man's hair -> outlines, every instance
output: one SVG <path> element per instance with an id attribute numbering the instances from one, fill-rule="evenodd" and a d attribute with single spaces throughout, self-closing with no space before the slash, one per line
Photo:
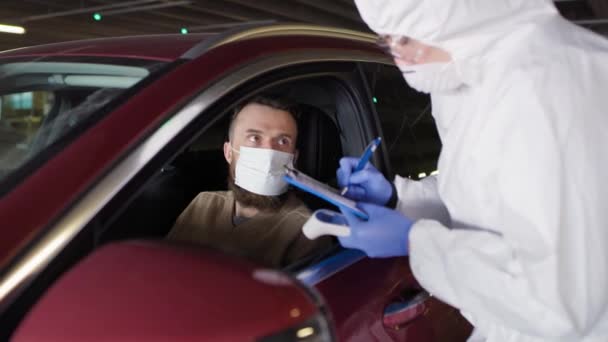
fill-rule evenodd
<path id="1" fill-rule="evenodd" d="M 277 110 L 281 110 L 289 113 L 293 118 L 296 123 L 296 126 L 298 126 L 299 120 L 299 116 L 297 111 L 295 103 L 285 98 L 280 97 L 276 96 L 264 95 L 259 95 L 252 98 L 245 100 L 240 103 L 235 107 L 231 116 L 229 126 L 227 140 L 231 141 L 233 136 L 234 124 L 238 116 L 243 108 L 250 104 L 257 104 L 266 106 Z"/>

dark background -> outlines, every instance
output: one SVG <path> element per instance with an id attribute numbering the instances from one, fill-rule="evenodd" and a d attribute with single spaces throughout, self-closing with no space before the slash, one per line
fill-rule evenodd
<path id="1" fill-rule="evenodd" d="M 298 22 L 325 25 L 357 30 L 369 31 L 360 18 L 352 0 L 1 0 L 0 5 L 0 24 L 12 24 L 25 27 L 27 32 L 23 35 L 0 33 L 0 50 L 4 50 L 21 47 L 47 43 L 81 39 L 144 34 L 177 33 L 184 27 L 191 32 L 211 32 L 225 29 L 226 27 L 245 22 L 273 20 L 279 22 Z M 603 33 L 608 33 L 608 0 L 555 0 L 556 4 L 564 16 L 582 25 Z M 95 12 L 102 14 L 102 20 L 96 22 L 92 17 Z"/>

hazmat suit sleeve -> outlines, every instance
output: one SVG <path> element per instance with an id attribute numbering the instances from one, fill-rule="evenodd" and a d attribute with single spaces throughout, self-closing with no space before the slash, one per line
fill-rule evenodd
<path id="1" fill-rule="evenodd" d="M 437 189 L 437 178 L 433 176 L 426 177 L 419 181 L 415 181 L 407 178 L 396 176 L 394 183 L 398 198 L 396 209 L 398 210 L 413 220 L 425 218 L 431 218 L 440 222 L 445 225 L 449 225 L 449 215 L 444 205 L 439 196 Z"/>
<path id="2" fill-rule="evenodd" d="M 555 100 L 543 101 L 543 96 L 529 96 L 538 88 L 531 85 L 513 82 L 514 86 L 505 93 L 492 115 L 509 118 L 497 133 L 502 135 L 491 142 L 479 141 L 484 148 L 496 141 L 502 142 L 490 147 L 501 157 L 485 161 L 483 167 L 491 182 L 485 180 L 484 184 L 492 184 L 492 188 L 482 190 L 490 195 L 487 206 L 478 208 L 479 227 L 465 224 L 451 206 L 462 207 L 469 193 L 446 195 L 454 201 L 448 202 L 452 222 L 449 226 L 436 220 L 422 219 L 414 224 L 409 234 L 410 262 L 413 273 L 422 286 L 432 294 L 461 310 L 481 332 L 495 334 L 501 331 L 517 331 L 527 336 L 548 338 L 552 341 L 578 341 L 606 316 L 607 299 L 605 294 L 608 253 L 606 228 L 597 223 L 606 221 L 606 211 L 601 198 L 608 190 L 606 182 L 597 185 L 595 174 L 587 178 L 585 173 L 604 169 L 601 161 L 595 161 L 593 155 L 602 149 L 588 144 L 596 138 L 601 141 L 601 129 L 579 129 L 578 125 L 592 125 L 602 119 L 586 116 L 564 118 L 565 112 L 577 113 L 577 101 L 564 101 L 556 112 Z M 525 104 L 525 107 L 505 106 L 504 103 Z M 582 170 L 576 165 L 585 165 L 590 169 Z M 562 120 L 556 120 L 556 115 L 562 115 Z M 404 187 L 399 194 L 408 193 Z"/>

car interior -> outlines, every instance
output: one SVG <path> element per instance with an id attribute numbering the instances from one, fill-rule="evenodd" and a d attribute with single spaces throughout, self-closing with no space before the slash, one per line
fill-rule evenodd
<path id="1" fill-rule="evenodd" d="M 227 190 L 228 165 L 224 158 L 222 147 L 226 139 L 230 116 L 237 101 L 221 111 L 219 120 L 192 139 L 190 143 L 168 163 L 155 173 L 147 183 L 140 188 L 136 196 L 122 209 L 107 215 L 105 221 L 95 235 L 95 246 L 111 241 L 136 238 L 163 238 L 169 231 L 180 214 L 199 192 Z M 339 105 L 336 101 L 336 88 L 327 86 L 326 80 L 311 79 L 296 81 L 271 87 L 260 92 L 267 95 L 284 97 L 296 103 L 299 134 L 297 146 L 299 152 L 296 167 L 305 173 L 333 187 L 337 186 L 335 175 L 339 160 L 343 153 L 343 143 L 346 139 L 338 123 Z M 320 208 L 332 208 L 332 205 L 317 197 L 293 188 L 298 197 L 313 211 Z M 286 270 L 295 271 L 341 249 L 336 242 L 331 249 L 321 255 L 315 255 L 287 266 Z M 255 93 L 246 97 L 259 95 Z"/>

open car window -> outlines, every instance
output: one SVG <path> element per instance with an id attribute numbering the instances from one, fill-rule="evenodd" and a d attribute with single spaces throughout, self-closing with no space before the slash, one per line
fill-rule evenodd
<path id="1" fill-rule="evenodd" d="M 364 65 L 364 71 L 372 96 L 372 100 L 383 134 L 383 141 L 388 153 L 391 169 L 394 174 L 415 179 L 423 178 L 436 172 L 439 153 L 441 149 L 441 142 L 431 112 L 431 101 L 428 95 L 418 92 L 408 86 L 398 68 L 388 65 L 368 63 Z"/>
<path id="2" fill-rule="evenodd" d="M 353 108 L 342 103 L 341 98 L 348 96 L 337 76 L 314 76 L 291 81 L 280 80 L 262 90 L 244 91 L 237 96 L 227 98 L 207 113 L 201 114 L 213 119 L 213 123 L 195 130 L 186 131 L 184 140 L 176 140 L 176 144 L 185 143 L 178 148 L 180 152 L 141 187 L 125 192 L 125 196 L 130 196 L 129 205 L 124 207 L 124 201 L 118 201 L 103 211 L 105 225 L 96 236 L 96 244 L 100 245 L 112 241 L 145 237 L 164 238 L 175 225 L 177 218 L 200 193 L 228 191 L 228 165 L 223 153 L 223 145 L 227 135 L 231 115 L 236 105 L 245 99 L 255 97 L 257 93 L 288 99 L 293 105 L 298 117 L 298 168 L 319 180 L 335 185 L 335 171 L 343 151 L 339 124 L 336 119 L 337 111 L 342 110 L 352 115 Z M 293 253 L 299 255 L 296 260 L 283 261 L 279 267 L 285 267 L 286 271 L 295 272 L 319 261 L 338 250 L 339 245 L 326 243 L 306 254 L 295 249 Z M 330 208 L 331 204 L 315 196 L 294 190 L 293 193 L 312 211 L 321 208 Z M 231 246 L 230 241 L 217 241 L 193 241 L 191 243 L 221 250 Z M 276 236 L 276 243 L 286 243 Z M 301 230 L 301 224 L 293 229 Z M 161 208 L 152 211 L 148 208 Z"/>
<path id="3" fill-rule="evenodd" d="M 96 112 L 136 85 L 165 63 L 155 61 L 109 58 L 70 58 L 49 60 L 38 57 L 36 58 L 12 59 L 0 62 L 0 184 L 10 175 L 22 168 L 27 162 L 36 158 L 47 159 L 43 152 L 49 147 L 68 135 L 73 138 L 79 135 L 68 133 L 85 131 L 82 123 L 90 120 Z M 20 181 L 18 177 L 11 182 L 16 183 Z"/>

